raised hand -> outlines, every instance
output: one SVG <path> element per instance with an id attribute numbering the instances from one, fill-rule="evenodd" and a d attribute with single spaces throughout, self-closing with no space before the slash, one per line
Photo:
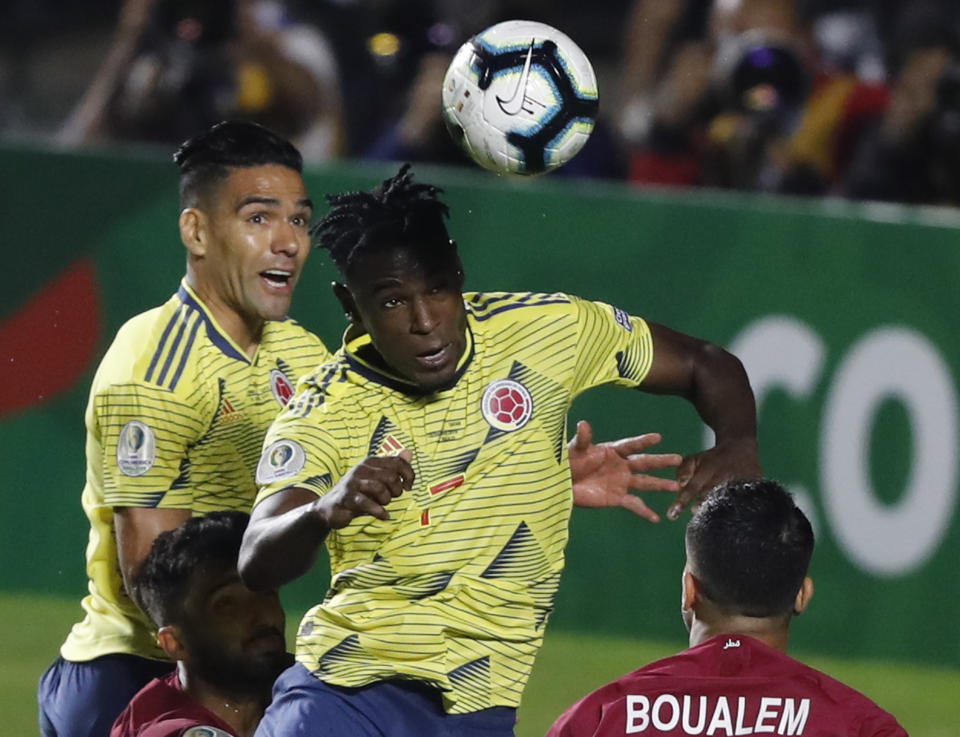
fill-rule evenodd
<path id="1" fill-rule="evenodd" d="M 648 471 L 679 466 L 682 460 L 679 454 L 649 454 L 644 451 L 660 442 L 662 437 L 656 432 L 593 445 L 592 429 L 588 421 L 578 421 L 576 434 L 569 443 L 568 447 L 575 505 L 583 507 L 622 507 L 655 524 L 661 518 L 641 498 L 629 492 L 656 491 L 677 492 L 680 487 L 677 481 L 649 475 Z"/>
<path id="2" fill-rule="evenodd" d="M 677 473 L 680 489 L 677 498 L 667 511 L 668 519 L 677 519 L 685 507 L 689 505 L 695 506 L 703 496 L 717 485 L 731 479 L 759 478 L 763 475 L 759 460 L 756 443 L 751 438 L 739 442 L 731 441 L 718 444 L 714 447 L 683 459 Z"/>

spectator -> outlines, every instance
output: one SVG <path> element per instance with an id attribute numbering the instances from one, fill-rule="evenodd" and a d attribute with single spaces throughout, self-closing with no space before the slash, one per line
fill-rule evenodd
<path id="1" fill-rule="evenodd" d="M 98 74 L 62 130 L 61 140 L 72 145 L 96 139 L 117 139 L 174 143 L 224 118 L 248 119 L 270 127 L 295 141 L 309 161 L 324 160 L 342 150 L 341 105 L 334 60 L 322 36 L 314 29 L 291 21 L 278 3 L 252 0 L 125 0 L 112 47 Z"/>

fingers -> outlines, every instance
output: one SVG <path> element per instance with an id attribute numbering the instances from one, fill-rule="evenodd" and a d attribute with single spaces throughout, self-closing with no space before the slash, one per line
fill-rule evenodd
<path id="1" fill-rule="evenodd" d="M 636 515 L 652 523 L 656 523 L 660 521 L 659 515 L 651 509 L 638 497 L 626 493 L 622 498 L 619 505 L 630 511 Z"/>
<path id="2" fill-rule="evenodd" d="M 667 517 L 671 520 L 676 520 L 690 501 L 698 494 L 699 484 L 690 484 L 699 466 L 697 456 L 693 456 L 686 459 L 681 463 L 677 473 L 677 481 L 680 486 L 677 498 L 667 511 Z"/>
<path id="3" fill-rule="evenodd" d="M 389 513 L 386 507 L 392 499 L 399 497 L 404 490 L 412 488 L 415 474 L 411 463 L 413 456 L 411 451 L 406 449 L 396 456 L 382 457 L 369 457 L 353 468 L 343 481 L 343 487 L 337 504 L 349 517 L 345 524 L 355 517 L 363 515 L 369 515 L 381 520 L 389 520 Z"/>
<path id="4" fill-rule="evenodd" d="M 683 459 L 679 454 L 643 454 L 630 456 L 627 459 L 630 470 L 634 473 L 642 473 L 650 470 L 677 467 L 682 463 Z"/>
<path id="5" fill-rule="evenodd" d="M 631 480 L 629 486 L 631 490 L 640 492 L 649 491 L 680 492 L 680 484 L 675 480 L 640 474 L 636 474 Z"/>
<path id="6" fill-rule="evenodd" d="M 592 428 L 589 422 L 584 420 L 577 421 L 576 434 L 571 444 L 573 450 L 583 452 L 587 450 L 592 443 Z"/>
<path id="7" fill-rule="evenodd" d="M 647 449 L 661 442 L 662 436 L 658 433 L 647 433 L 642 435 L 622 439 L 609 443 L 619 455 L 625 457 L 642 453 Z"/>

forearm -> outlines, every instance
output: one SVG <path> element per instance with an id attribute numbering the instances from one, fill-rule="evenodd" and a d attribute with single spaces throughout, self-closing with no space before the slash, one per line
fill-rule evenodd
<path id="1" fill-rule="evenodd" d="M 756 444 L 757 428 L 755 400 L 744 367 L 738 358 L 720 347 L 710 343 L 702 343 L 699 347 L 693 369 L 692 391 L 689 398 L 703 421 L 715 432 L 717 445 L 731 442 L 750 442 Z"/>
<path id="2" fill-rule="evenodd" d="M 274 513 L 260 513 L 260 508 L 255 509 L 243 540 L 238 563 L 239 572 L 245 584 L 253 590 L 264 590 L 275 589 L 303 575 L 310 570 L 317 560 L 319 550 L 330 529 L 323 520 L 318 508 L 319 499 L 315 499 Z M 295 492 L 311 493 L 300 489 L 292 489 L 281 494 Z"/>

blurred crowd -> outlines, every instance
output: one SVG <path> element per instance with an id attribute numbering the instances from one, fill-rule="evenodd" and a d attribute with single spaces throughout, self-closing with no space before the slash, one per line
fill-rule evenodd
<path id="1" fill-rule="evenodd" d="M 309 162 L 369 158 L 470 165 L 444 130 L 439 101 L 442 76 L 455 49 L 473 34 L 498 21 L 515 17 L 543 21 L 568 33 L 591 58 L 599 78 L 601 111 L 596 130 L 580 155 L 555 175 L 627 180 L 639 186 L 701 187 L 931 204 L 960 205 L 960 3 L 951 0 L 501 0 L 177 0 L 6 0 L 0 39 L 0 137 L 51 140 L 63 146 L 101 145 L 109 140 L 173 146 L 213 121 L 229 117 L 256 120 L 295 140 Z"/>

